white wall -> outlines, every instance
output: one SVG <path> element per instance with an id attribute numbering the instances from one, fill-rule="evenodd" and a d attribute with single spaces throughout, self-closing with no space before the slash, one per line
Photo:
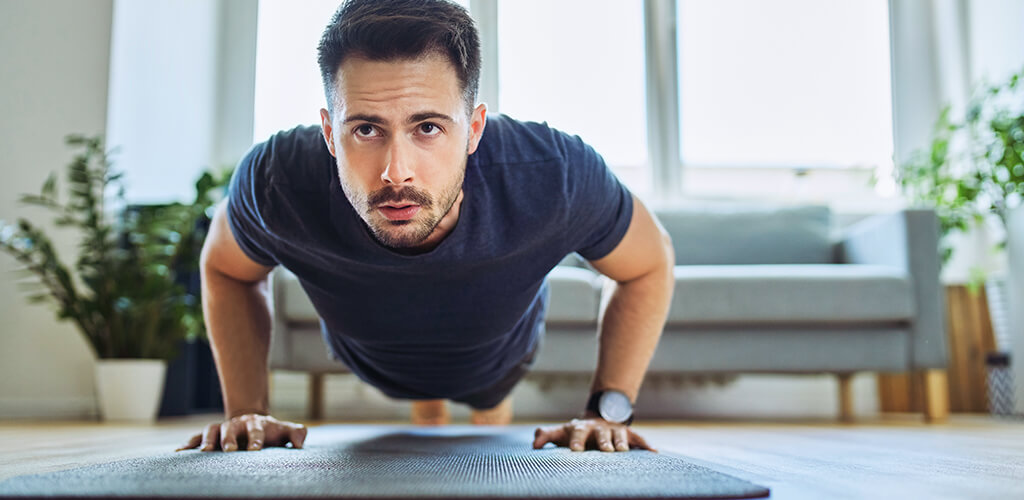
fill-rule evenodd
<path id="1" fill-rule="evenodd" d="M 256 21 L 257 3 L 245 0 L 158 0 L 142 1 L 115 1 L 110 72 L 110 95 L 107 131 L 109 144 L 120 149 L 115 159 L 125 175 L 128 202 L 153 203 L 189 200 L 194 196 L 194 183 L 201 170 L 235 165 L 252 143 L 252 111 L 254 88 Z"/>
<path id="2" fill-rule="evenodd" d="M 37 192 L 48 174 L 57 170 L 63 182 L 65 167 L 73 152 L 64 146 L 64 136 L 71 133 L 102 134 L 105 129 L 112 4 L 110 0 L 48 0 L 42 1 L 0 0 L 0 101 L 0 180 L 0 218 L 10 221 L 20 215 L 40 220 L 41 211 L 24 209 L 16 202 L 20 193 Z M 49 307 L 28 305 L 14 285 L 16 262 L 5 254 L 0 255 L 0 417 L 85 417 L 95 414 L 92 377 L 93 355 L 84 341 L 70 324 L 57 322 Z M 66 262 L 74 262 L 75 239 L 66 234 L 54 239 Z"/>

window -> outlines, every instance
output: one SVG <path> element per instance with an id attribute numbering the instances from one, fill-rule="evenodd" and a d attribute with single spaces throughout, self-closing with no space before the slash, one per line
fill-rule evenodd
<path id="1" fill-rule="evenodd" d="M 547 121 L 551 126 L 580 136 L 600 153 L 618 177 L 637 194 L 669 199 L 685 194 L 748 197 L 761 195 L 798 200 L 876 197 L 866 182 L 873 170 L 884 176 L 892 169 L 893 143 L 890 75 L 888 2 L 884 0 L 713 0 L 679 0 L 673 3 L 609 0 L 475 0 L 484 51 L 496 47 L 497 60 L 484 60 L 481 90 L 492 109 L 520 120 Z M 338 0 L 260 0 L 253 138 L 259 142 L 278 130 L 319 122 L 318 110 L 325 104 L 316 57 L 316 46 L 323 28 L 338 5 Z M 679 76 L 671 85 L 645 80 L 667 74 Z M 675 16 L 655 14 L 674 5 Z"/>
<path id="2" fill-rule="evenodd" d="M 299 2 L 288 0 L 260 0 L 258 19 L 254 120 L 254 142 L 262 142 L 276 132 L 299 125 L 320 123 L 319 110 L 327 106 L 317 59 L 317 46 L 324 29 L 339 6 L 340 0 L 306 0 Z M 468 0 L 456 2 L 468 7 Z"/>
<path id="3" fill-rule="evenodd" d="M 643 11 L 641 2 L 614 0 L 501 0 L 498 5 L 498 53 L 499 111 L 519 120 L 546 121 L 553 127 L 579 136 L 599 153 L 623 182 L 636 192 L 651 191 L 651 177 L 648 165 L 645 104 Z"/>
<path id="4" fill-rule="evenodd" d="M 877 167 L 892 163 L 893 145 L 889 53 L 888 3 L 884 0 L 846 1 L 794 0 L 761 1 L 757 0 L 679 0 L 677 9 L 680 133 L 680 154 L 684 166 L 795 167 Z"/>

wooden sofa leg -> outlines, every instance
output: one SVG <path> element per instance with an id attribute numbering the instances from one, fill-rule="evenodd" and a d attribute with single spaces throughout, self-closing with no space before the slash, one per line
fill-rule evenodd
<path id="1" fill-rule="evenodd" d="M 949 415 L 950 410 L 948 378 L 946 370 L 924 370 L 920 374 L 924 391 L 924 416 L 926 421 L 930 423 L 938 423 L 946 421 Z"/>
<path id="2" fill-rule="evenodd" d="M 839 385 L 839 421 L 846 423 L 850 423 L 854 421 L 853 408 L 852 381 L 854 373 L 837 373 Z"/>
<path id="3" fill-rule="evenodd" d="M 309 392 L 308 396 L 307 413 L 309 419 L 315 421 L 323 420 L 324 386 L 324 373 L 309 373 Z"/>

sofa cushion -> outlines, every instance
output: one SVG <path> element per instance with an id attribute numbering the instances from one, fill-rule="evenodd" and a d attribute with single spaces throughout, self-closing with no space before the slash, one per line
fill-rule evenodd
<path id="1" fill-rule="evenodd" d="M 601 276 L 594 272 L 583 268 L 559 265 L 554 268 L 547 276 L 550 289 L 550 298 L 546 318 L 547 323 L 563 322 L 570 323 L 596 324 L 598 316 L 601 288 Z"/>
<path id="2" fill-rule="evenodd" d="M 279 301 L 275 303 L 275 314 L 284 314 L 285 322 L 319 322 L 319 316 L 296 276 L 291 272 L 283 268 L 280 272 L 274 273 L 275 279 L 281 279 L 280 289 L 276 292 L 280 294 L 275 298 Z"/>
<path id="3" fill-rule="evenodd" d="M 737 203 L 700 203 L 656 210 L 657 217 L 670 235 L 674 245 L 677 265 L 776 264 L 823 264 L 835 262 L 831 237 L 831 212 L 829 206 L 786 206 Z"/>
<path id="4" fill-rule="evenodd" d="M 668 321 L 671 325 L 720 323 L 724 324 L 775 323 L 834 323 L 902 321 L 911 319 L 915 315 L 911 278 L 901 269 L 884 266 L 845 264 L 812 264 L 808 265 L 747 265 L 679 266 L 675 268 L 676 284 Z"/>

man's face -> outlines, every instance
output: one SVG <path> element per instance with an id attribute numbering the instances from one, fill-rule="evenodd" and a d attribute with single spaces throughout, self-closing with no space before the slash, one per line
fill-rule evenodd
<path id="1" fill-rule="evenodd" d="M 325 140 L 336 159 L 341 187 L 350 202 L 381 244 L 395 248 L 416 248 L 441 231 L 438 226 L 452 208 L 461 192 L 468 155 L 475 151 L 483 130 L 485 108 L 482 104 L 470 114 L 466 112 L 462 93 L 454 67 L 441 55 L 428 55 L 414 60 L 372 61 L 356 57 L 348 57 L 337 72 L 334 117 L 322 108 L 321 115 Z M 454 220 L 441 227 L 450 229 Z"/>

